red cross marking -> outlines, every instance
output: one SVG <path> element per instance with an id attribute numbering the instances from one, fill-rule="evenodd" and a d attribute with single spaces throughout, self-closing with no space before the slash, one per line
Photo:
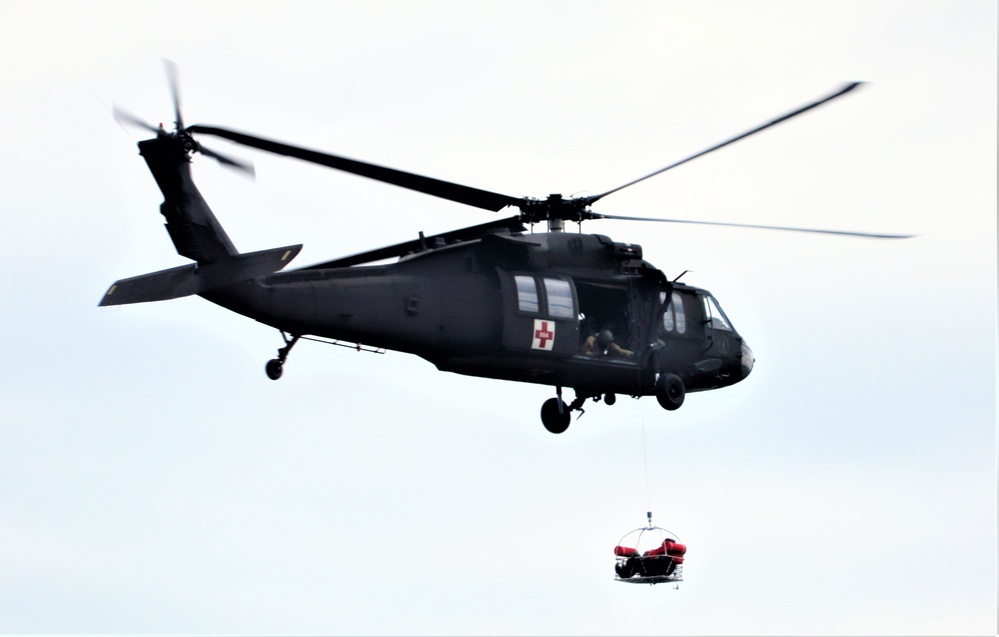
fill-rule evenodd
<path id="1" fill-rule="evenodd" d="M 554 339 L 554 333 L 548 329 L 548 321 L 543 321 L 540 329 L 535 330 L 535 338 L 539 340 L 539 347 L 543 349 L 545 348 L 547 341 Z"/>

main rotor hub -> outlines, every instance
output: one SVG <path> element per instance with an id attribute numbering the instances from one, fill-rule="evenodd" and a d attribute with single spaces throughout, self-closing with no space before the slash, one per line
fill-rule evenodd
<path id="1" fill-rule="evenodd" d="M 590 202 L 588 198 L 566 198 L 559 194 L 551 194 L 544 200 L 525 198 L 521 206 L 521 221 L 532 224 L 544 221 L 548 222 L 550 231 L 557 232 L 562 230 L 564 221 L 579 222 L 593 217 L 588 208 Z"/>

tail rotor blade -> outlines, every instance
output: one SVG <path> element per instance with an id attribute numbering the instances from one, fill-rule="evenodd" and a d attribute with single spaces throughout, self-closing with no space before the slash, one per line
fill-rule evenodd
<path id="1" fill-rule="evenodd" d="M 170 60 L 164 59 L 165 66 L 175 113 L 175 124 L 177 132 L 185 129 L 183 122 L 180 105 L 179 88 L 178 73 L 176 64 Z"/>
<path id="2" fill-rule="evenodd" d="M 233 159 L 204 147 L 203 145 L 198 144 L 197 150 L 203 155 L 214 159 L 223 165 L 248 174 L 253 178 L 255 175 L 255 169 L 252 163 Z"/>
<path id="3" fill-rule="evenodd" d="M 125 110 L 115 105 L 113 108 L 113 114 L 116 120 L 122 124 L 127 124 L 142 128 L 158 134 L 160 129 Z"/>

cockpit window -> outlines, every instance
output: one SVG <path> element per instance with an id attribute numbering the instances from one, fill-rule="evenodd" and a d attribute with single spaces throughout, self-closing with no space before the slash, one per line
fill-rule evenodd
<path id="1" fill-rule="evenodd" d="M 709 318 L 709 326 L 715 329 L 732 331 L 732 328 L 727 318 L 714 297 L 709 296 L 705 298 L 706 311 Z"/>
<path id="2" fill-rule="evenodd" d="M 670 298 L 669 306 L 665 311 L 663 315 L 663 330 L 670 332 L 675 331 L 680 334 L 686 333 L 686 323 L 685 314 L 682 297 L 679 293 L 673 292 Z M 666 292 L 660 292 L 660 301 L 665 302 Z"/>
<path id="3" fill-rule="evenodd" d="M 575 317 L 572 292 L 569 282 L 563 279 L 543 278 L 544 282 L 549 316 L 556 318 L 570 319 Z"/>
<path id="4" fill-rule="evenodd" d="M 672 296 L 671 309 L 674 313 L 676 318 L 676 329 L 678 333 L 682 334 L 686 332 L 686 322 L 682 296 L 676 292 L 672 292 Z"/>
<path id="5" fill-rule="evenodd" d="M 537 286 L 534 277 L 519 275 L 514 277 L 517 289 L 519 310 L 523 312 L 539 313 L 539 300 Z"/>

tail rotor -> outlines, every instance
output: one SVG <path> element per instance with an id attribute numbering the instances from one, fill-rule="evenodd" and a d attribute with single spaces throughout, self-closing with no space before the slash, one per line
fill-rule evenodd
<path id="1" fill-rule="evenodd" d="M 215 160 L 222 165 L 253 176 L 255 171 L 252 163 L 235 159 L 207 148 L 194 139 L 191 128 L 184 126 L 180 103 L 178 74 L 176 64 L 169 60 L 164 60 L 168 82 L 174 109 L 174 129 L 171 133 L 162 126 L 154 126 L 141 118 L 116 105 L 112 108 L 114 116 L 119 123 L 147 130 L 161 137 L 169 137 L 181 140 L 188 153 L 199 153 Z"/>

